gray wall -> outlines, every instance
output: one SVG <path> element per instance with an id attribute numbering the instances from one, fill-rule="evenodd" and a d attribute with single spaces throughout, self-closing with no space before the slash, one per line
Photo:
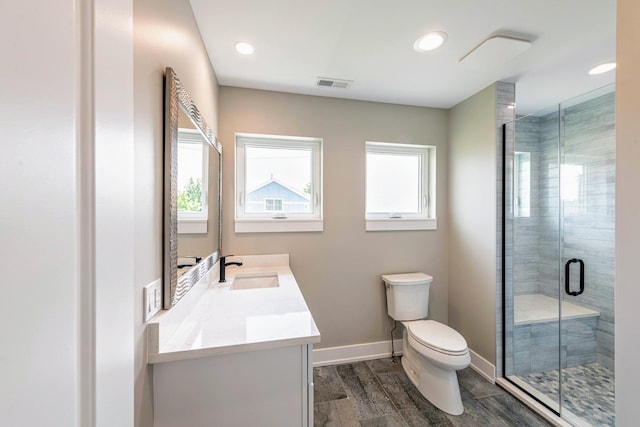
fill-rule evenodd
<path id="1" fill-rule="evenodd" d="M 94 0 L 90 2 L 25 0 L 3 4 L 0 16 L 0 49 L 3 65 L 0 69 L 0 80 L 4 83 L 0 97 L 0 126 L 3 136 L 0 160 L 0 191 L 3 209 L 0 214 L 0 283 L 4 302 L 0 315 L 0 426 L 133 426 L 133 298 L 133 135 L 132 0 Z"/>
<path id="2" fill-rule="evenodd" d="M 79 373 L 81 345 L 78 338 L 78 322 L 82 320 L 76 302 L 83 284 L 77 276 L 81 265 L 78 233 L 82 217 L 78 203 L 80 192 L 77 183 L 77 159 L 79 147 L 85 147 L 76 131 L 77 85 L 74 79 L 75 33 L 73 24 L 80 25 L 74 12 L 75 2 L 57 2 L 55 6 L 26 1 L 4 5 L 0 19 L 3 35 L 0 41 L 3 56 L 11 65 L 0 68 L 0 75 L 6 84 L 0 98 L 0 123 L 3 130 L 3 154 L 0 158 L 0 187 L 3 203 L 0 225 L 0 264 L 3 270 L 2 289 L 7 302 L 0 315 L 0 335 L 5 343 L 0 351 L 0 425 L 42 425 L 54 423 L 73 426 L 77 423 L 76 411 L 84 409 L 76 397 L 82 392 Z M 41 61 L 60 64 L 40 73 Z M 39 38 L 33 31 L 36 27 L 49 36 Z M 30 16 L 30 22 L 23 21 L 22 16 Z"/>
<path id="3" fill-rule="evenodd" d="M 449 324 L 466 338 L 470 348 L 491 363 L 496 364 L 496 163 L 496 113 L 497 85 L 494 84 L 457 105 L 450 111 L 449 128 L 449 160 L 448 164 L 449 186 L 449 257 L 451 265 L 449 279 Z"/>
<path id="4" fill-rule="evenodd" d="M 220 138 L 224 148 L 223 179 L 223 248 L 226 253 L 247 254 L 289 253 L 292 269 L 322 334 L 322 342 L 315 347 L 322 348 L 389 340 L 390 323 L 387 316 L 381 274 L 422 271 L 434 276 L 430 300 L 430 317 L 447 323 L 448 300 L 447 225 L 447 110 L 307 96 L 255 90 L 221 87 L 220 92 Z M 323 138 L 324 186 L 324 231 L 317 233 L 270 233 L 238 234 L 234 232 L 234 132 L 318 137 Z M 438 231 L 365 232 L 365 204 L 365 144 L 366 140 L 433 145 L 437 146 L 437 207 Z"/>
<path id="5" fill-rule="evenodd" d="M 640 337 L 638 301 L 640 301 L 640 286 L 638 286 L 638 242 L 640 242 L 640 200 L 638 196 L 638 183 L 640 183 L 640 169 L 637 164 L 640 157 L 640 87 L 640 48 L 640 28 L 637 24 L 640 14 L 640 3 L 636 0 L 617 0 L 617 55 L 616 142 L 616 196 L 620 202 L 616 207 L 616 297 L 616 342 L 615 346 L 616 384 L 616 423 L 621 426 L 630 426 L 636 424 L 640 410 L 637 403 L 637 386 L 640 382 L 640 370 L 637 366 L 640 347 Z"/>
<path id="6" fill-rule="evenodd" d="M 134 300 L 135 364 L 135 426 L 151 426 L 153 422 L 150 367 L 146 363 L 146 347 L 143 318 L 142 288 L 162 276 L 162 246 L 163 116 L 164 67 L 170 66 L 174 69 L 205 119 L 215 132 L 217 128 L 217 108 L 218 88 L 216 78 L 203 45 L 188 0 L 140 0 L 134 2 L 134 118 L 135 126 L 134 181 L 135 203 L 134 264 L 135 284 L 132 295 Z"/>
<path id="7" fill-rule="evenodd" d="M 576 297 L 563 296 L 569 301 L 598 310 L 600 314 L 597 331 L 597 354 L 599 362 L 613 370 L 614 289 L 615 175 L 615 135 L 614 118 L 615 96 L 613 92 L 591 99 L 578 99 L 562 105 L 561 121 L 557 112 L 521 119 L 516 124 L 516 150 L 532 152 L 532 210 L 530 218 L 514 218 L 514 285 L 516 293 L 539 293 L 554 297 L 558 297 L 558 278 L 564 288 L 564 263 L 571 258 L 582 258 L 585 263 L 585 293 Z M 559 124 L 563 151 L 563 164 L 584 164 L 585 184 L 583 205 L 577 207 L 565 206 L 562 222 L 562 246 L 558 244 L 560 228 L 558 182 L 558 134 Z M 562 269 L 559 269 L 558 256 L 562 257 Z M 577 278 L 577 269 L 572 269 L 573 278 Z"/>
<path id="8" fill-rule="evenodd" d="M 505 182 L 503 192 L 503 174 L 508 178 L 511 173 L 513 158 L 513 148 L 515 133 L 513 123 L 515 116 L 515 84 L 506 82 L 496 82 L 496 120 L 494 124 L 496 128 L 495 142 L 496 146 L 495 156 L 496 184 L 495 188 L 496 202 L 496 214 L 495 221 L 496 233 L 495 238 L 496 254 L 495 265 L 496 271 L 495 304 L 496 308 L 495 331 L 496 340 L 495 371 L 498 376 L 502 376 L 502 348 L 503 322 L 506 326 L 506 337 L 512 336 L 513 312 L 509 305 L 513 300 L 512 287 L 508 285 L 508 281 L 512 274 L 512 250 L 510 249 L 511 241 L 508 237 L 512 232 L 512 222 L 506 221 L 505 225 L 506 235 L 505 241 L 506 245 L 505 255 L 505 277 L 507 282 L 504 298 L 502 282 L 503 270 L 502 251 L 503 253 L 502 238 L 503 206 L 507 217 L 511 216 L 510 211 L 512 204 L 512 187 L 511 180 L 507 178 Z M 506 309 L 502 311 L 503 299 L 508 303 Z M 506 158 L 503 161 L 503 146 Z M 502 315 L 503 311 L 505 315 L 504 320 Z M 502 167 L 504 162 L 506 170 Z"/>

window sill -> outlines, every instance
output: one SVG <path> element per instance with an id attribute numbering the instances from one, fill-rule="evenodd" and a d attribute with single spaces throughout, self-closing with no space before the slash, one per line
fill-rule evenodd
<path id="1" fill-rule="evenodd" d="M 378 219 L 366 219 L 366 231 L 392 231 L 415 230 L 437 230 L 437 222 L 436 218 L 422 219 L 386 218 L 382 218 Z"/>
<path id="2" fill-rule="evenodd" d="M 317 219 L 269 219 L 259 220 L 235 219 L 235 233 L 258 233 L 281 232 L 323 232 L 323 220 Z"/>
<path id="3" fill-rule="evenodd" d="M 178 219 L 177 234 L 207 234 L 208 230 L 208 221 L 205 219 L 197 219 L 199 220 L 191 219 Z"/>

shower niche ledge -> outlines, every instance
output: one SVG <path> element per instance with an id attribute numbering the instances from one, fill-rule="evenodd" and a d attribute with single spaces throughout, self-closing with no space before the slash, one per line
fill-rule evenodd
<path id="1" fill-rule="evenodd" d="M 558 299 L 541 294 L 525 294 L 514 296 L 514 322 L 515 326 L 538 323 L 551 322 L 557 322 L 559 317 L 558 314 Z M 561 311 L 563 320 L 595 317 L 596 319 L 601 315 L 598 311 L 566 301 L 562 301 Z"/>

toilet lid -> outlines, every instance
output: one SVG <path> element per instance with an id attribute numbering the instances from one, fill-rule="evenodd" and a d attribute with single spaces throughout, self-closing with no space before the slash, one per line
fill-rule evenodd
<path id="1" fill-rule="evenodd" d="M 408 273 L 394 274 L 382 275 L 383 281 L 390 285 L 398 286 L 399 285 L 420 285 L 424 284 L 431 283 L 434 277 L 421 272 L 415 273 Z"/>
<path id="2" fill-rule="evenodd" d="M 453 329 L 448 326 L 433 320 L 422 320 L 422 321 L 407 322 L 407 331 L 412 337 L 421 344 L 434 350 L 442 353 L 454 355 L 464 354 L 468 351 L 467 344 L 463 336 Z"/>

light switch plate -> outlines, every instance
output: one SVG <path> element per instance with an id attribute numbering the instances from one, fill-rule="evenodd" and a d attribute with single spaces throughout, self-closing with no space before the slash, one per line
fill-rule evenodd
<path id="1" fill-rule="evenodd" d="M 157 280 L 145 286 L 143 290 L 143 305 L 144 321 L 145 323 L 160 311 L 162 303 L 161 279 L 157 279 Z"/>

